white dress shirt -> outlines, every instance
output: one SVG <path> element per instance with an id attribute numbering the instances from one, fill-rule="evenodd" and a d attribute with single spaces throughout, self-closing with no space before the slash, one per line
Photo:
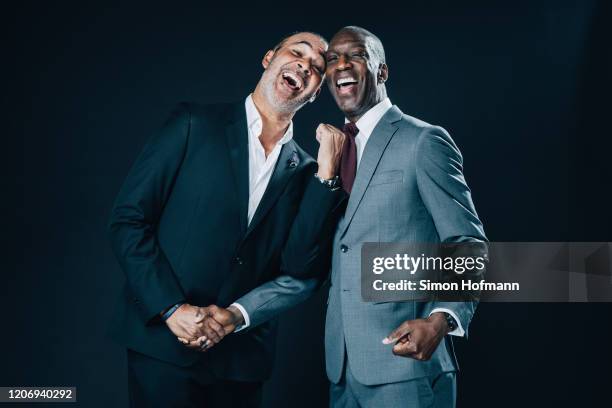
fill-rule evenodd
<path id="1" fill-rule="evenodd" d="M 377 104 L 365 113 L 355 124 L 359 131 L 355 138 L 357 153 L 357 167 L 358 167 L 366 145 L 374 129 L 384 114 L 393 106 L 389 98 L 386 98 Z M 457 315 L 452 310 L 444 308 L 434 308 L 430 313 L 430 315 L 436 312 L 444 312 L 449 314 L 454 318 L 457 323 L 457 328 L 448 334 L 463 337 L 465 332 Z M 345 123 L 349 123 L 349 120 L 345 118 Z"/>
<path id="2" fill-rule="evenodd" d="M 264 194 L 277 162 L 283 145 L 292 139 L 293 135 L 293 123 L 291 122 L 282 138 L 276 144 L 270 154 L 266 157 L 264 148 L 259 139 L 262 132 L 262 120 L 250 94 L 246 99 L 245 106 L 248 130 L 248 152 L 249 176 L 248 224 L 249 225 Z"/>
<path id="3" fill-rule="evenodd" d="M 262 132 L 262 121 L 261 116 L 254 103 L 251 94 L 245 99 L 245 107 L 248 131 L 248 156 L 249 178 L 248 222 L 250 223 L 265 192 L 272 175 L 283 145 L 290 141 L 293 136 L 293 123 L 291 122 L 282 138 L 276 144 L 270 154 L 266 157 L 264 148 L 259 138 Z M 250 318 L 243 306 L 237 303 L 231 304 L 239 309 L 243 316 L 245 323 L 235 330 L 238 331 L 250 326 Z"/>

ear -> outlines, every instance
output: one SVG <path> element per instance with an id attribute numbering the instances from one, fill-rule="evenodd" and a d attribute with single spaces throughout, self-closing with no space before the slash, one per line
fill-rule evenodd
<path id="1" fill-rule="evenodd" d="M 379 67 L 378 74 L 378 79 L 377 77 L 378 83 L 383 83 L 387 81 L 388 77 L 388 67 L 385 63 L 381 63 Z"/>
<path id="2" fill-rule="evenodd" d="M 262 65 L 266 70 L 269 65 L 275 53 L 275 51 L 273 50 L 269 50 L 265 55 L 263 59 L 262 60 Z"/>

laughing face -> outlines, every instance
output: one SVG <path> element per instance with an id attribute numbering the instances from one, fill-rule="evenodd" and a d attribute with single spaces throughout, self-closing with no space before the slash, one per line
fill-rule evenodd
<path id="1" fill-rule="evenodd" d="M 274 50 L 268 52 L 262 62 L 265 69 L 259 84 L 268 103 L 278 111 L 284 113 L 293 113 L 318 94 L 325 72 L 325 52 L 328 46 L 321 38 L 314 34 L 308 33 L 297 33 L 287 38 Z"/>
<path id="2" fill-rule="evenodd" d="M 328 86 L 338 106 L 349 120 L 355 121 L 376 104 L 384 99 L 386 95 L 384 84 L 388 74 L 386 65 L 376 55 L 371 39 L 362 33 L 348 29 L 343 29 L 334 36 L 326 54 L 327 68 L 326 73 Z"/>

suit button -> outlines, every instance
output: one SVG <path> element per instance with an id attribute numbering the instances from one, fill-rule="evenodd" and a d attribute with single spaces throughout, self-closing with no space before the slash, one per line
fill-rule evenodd
<path id="1" fill-rule="evenodd" d="M 240 257 L 236 257 L 235 260 L 238 265 L 243 265 L 244 263 L 244 262 Z"/>
<path id="2" fill-rule="evenodd" d="M 340 247 L 341 252 L 346 253 L 348 251 L 348 247 L 346 245 L 342 244 Z"/>

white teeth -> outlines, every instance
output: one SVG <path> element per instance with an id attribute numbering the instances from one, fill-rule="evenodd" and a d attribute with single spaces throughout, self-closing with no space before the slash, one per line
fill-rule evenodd
<path id="1" fill-rule="evenodd" d="M 284 78 L 289 77 L 295 82 L 297 88 L 301 88 L 302 86 L 302 80 L 296 75 L 291 72 L 284 72 L 283 75 Z"/>
<path id="2" fill-rule="evenodd" d="M 351 77 L 346 77 L 348 78 L 342 78 L 337 81 L 337 86 L 340 86 L 347 83 L 355 83 L 357 82 L 356 79 L 355 79 Z"/>

